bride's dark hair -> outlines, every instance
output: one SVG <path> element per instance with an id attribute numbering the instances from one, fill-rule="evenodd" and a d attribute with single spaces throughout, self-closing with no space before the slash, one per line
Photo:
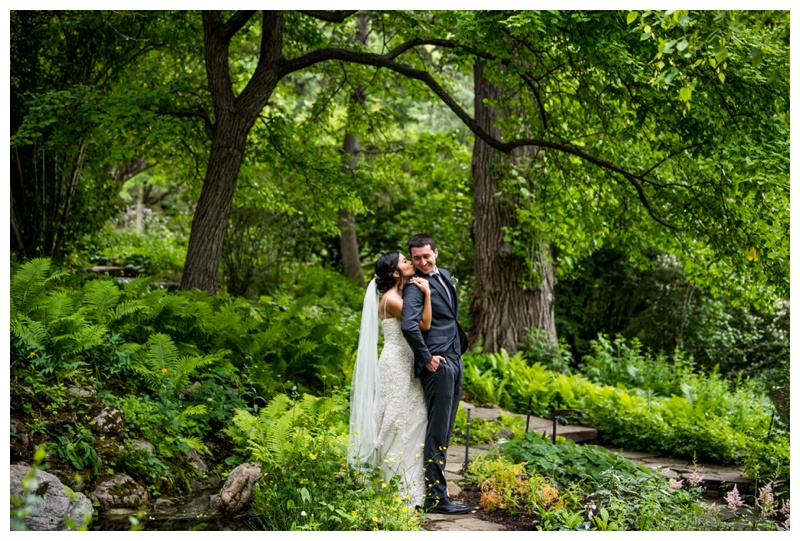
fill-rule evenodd
<path id="1" fill-rule="evenodd" d="M 399 260 L 399 252 L 393 251 L 383 255 L 377 260 L 375 265 L 376 283 L 377 288 L 382 294 L 395 286 L 396 280 L 393 274 L 396 271 Z"/>

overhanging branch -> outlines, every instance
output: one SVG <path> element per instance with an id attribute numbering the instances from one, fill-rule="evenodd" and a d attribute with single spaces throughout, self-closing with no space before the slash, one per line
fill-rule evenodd
<path id="1" fill-rule="evenodd" d="M 533 146 L 555 150 L 578 157 L 608 171 L 619 174 L 633 186 L 639 199 L 654 220 L 671 229 L 677 229 L 657 216 L 641 184 L 642 175 L 627 170 L 612 163 L 592 155 L 576 147 L 546 140 L 529 138 L 512 140 L 504 142 L 492 136 L 483 129 L 479 125 L 434 78 L 429 72 L 412 68 L 393 60 L 400 54 L 418 45 L 429 44 L 453 47 L 455 43 L 449 40 L 429 39 L 417 38 L 401 45 L 384 55 L 336 48 L 319 49 L 284 63 L 283 75 L 297 71 L 321 62 L 336 60 L 389 69 L 406 77 L 423 82 L 445 103 L 472 132 L 498 151 L 509 154 L 518 147 Z"/>
<path id="2" fill-rule="evenodd" d="M 298 10 L 298 12 L 323 21 L 338 23 L 342 22 L 352 15 L 358 12 L 358 10 L 337 10 L 333 11 L 311 10 Z"/>

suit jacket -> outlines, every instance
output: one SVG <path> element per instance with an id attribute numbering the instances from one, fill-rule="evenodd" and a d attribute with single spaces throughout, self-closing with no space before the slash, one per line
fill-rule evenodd
<path id="1" fill-rule="evenodd" d="M 452 346 L 459 355 L 466 351 L 468 344 L 466 334 L 458 323 L 457 318 L 459 305 L 457 293 L 451 282 L 451 274 L 443 269 L 438 269 L 442 276 L 445 285 L 435 278 L 416 271 L 415 276 L 428 280 L 430 284 L 432 315 L 431 328 L 427 331 L 422 331 L 419 326 L 424 306 L 424 294 L 416 285 L 406 282 L 403 308 L 402 331 L 414 354 L 414 372 L 418 378 L 434 355 L 443 355 Z M 451 305 L 444 287 L 448 288 L 453 304 Z"/>

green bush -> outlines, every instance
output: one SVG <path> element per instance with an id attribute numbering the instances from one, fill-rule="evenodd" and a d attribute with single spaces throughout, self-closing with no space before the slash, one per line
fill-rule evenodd
<path id="1" fill-rule="evenodd" d="M 537 364 L 530 365 L 520 353 L 512 357 L 502 351 L 494 354 L 465 355 L 464 390 L 478 402 L 493 402 L 514 413 L 525 413 L 530 399 L 533 415 L 550 418 L 554 409 L 567 408 L 584 411 L 583 423 L 598 430 L 603 441 L 630 451 L 643 451 L 724 464 L 745 464 L 750 475 L 761 481 L 774 480 L 788 486 L 788 478 L 783 476 L 788 470 L 788 432 L 775 429 L 770 442 L 762 444 L 773 452 L 762 451 L 759 446 L 766 435 L 773 409 L 767 397 L 757 394 L 752 387 L 741 385 L 733 392 L 727 383 L 713 374 L 707 377 L 693 372 L 687 367 L 681 368 L 668 386 L 655 387 L 665 392 L 678 389 L 680 394 L 661 395 L 654 390 L 634 387 L 601 385 L 579 374 L 569 375 L 552 372 Z M 612 365 L 611 359 L 622 363 L 663 363 L 664 359 L 648 357 L 629 347 L 619 351 L 635 352 L 633 360 L 612 357 L 604 344 L 599 349 L 605 357 L 604 363 Z M 669 367 L 653 367 L 650 374 L 667 373 Z"/>
<path id="2" fill-rule="evenodd" d="M 346 397 L 340 392 L 327 397 L 277 395 L 256 415 L 243 410 L 237 411 L 232 425 L 225 431 L 233 440 L 238 456 L 261 463 L 264 476 L 257 486 L 255 499 L 250 512 L 252 526 L 264 530 L 419 530 L 419 521 L 414 509 L 396 494 L 397 478 L 384 484 L 379 470 L 366 473 L 357 472 L 347 466 L 349 419 Z"/>

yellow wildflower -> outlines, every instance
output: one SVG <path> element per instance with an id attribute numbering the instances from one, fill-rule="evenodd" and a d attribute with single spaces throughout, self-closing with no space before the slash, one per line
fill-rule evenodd
<path id="1" fill-rule="evenodd" d="M 161 369 L 162 374 L 163 373 L 165 373 L 169 370 L 165 367 Z"/>

